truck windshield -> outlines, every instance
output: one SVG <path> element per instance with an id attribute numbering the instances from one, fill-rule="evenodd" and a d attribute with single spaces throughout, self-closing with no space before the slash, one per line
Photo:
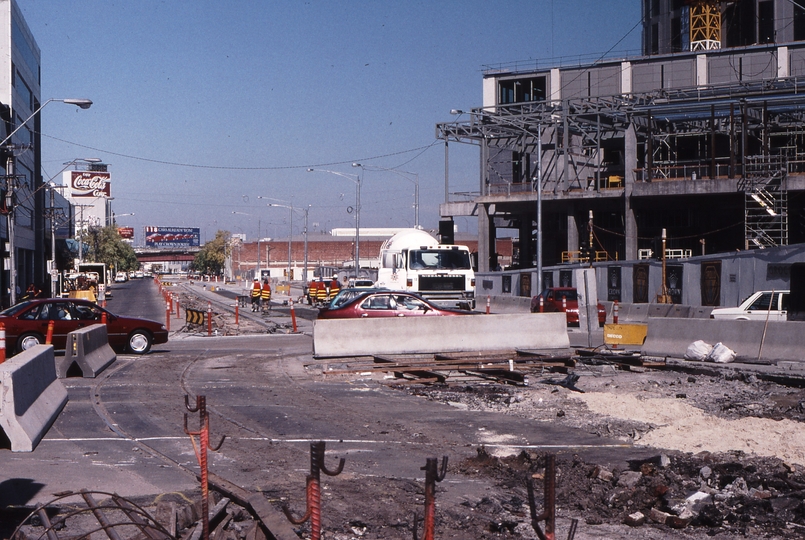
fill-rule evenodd
<path id="1" fill-rule="evenodd" d="M 409 269 L 415 270 L 419 269 L 436 270 L 467 270 L 471 269 L 470 260 L 468 251 L 448 249 L 443 250 L 433 249 L 431 250 L 411 250 L 409 253 Z"/>

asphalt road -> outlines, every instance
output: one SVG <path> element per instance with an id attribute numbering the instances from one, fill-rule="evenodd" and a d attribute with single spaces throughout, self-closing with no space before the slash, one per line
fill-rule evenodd
<path id="1" fill-rule="evenodd" d="M 336 457 L 346 457 L 346 467 L 339 481 L 409 479 L 421 482 L 424 473 L 420 469 L 429 457 L 448 455 L 452 463 L 475 455 L 479 447 L 516 453 L 522 449 L 577 453 L 596 463 L 618 463 L 657 452 L 625 447 L 620 441 L 606 440 L 577 430 L 495 413 L 477 412 L 432 402 L 383 385 L 381 381 L 355 376 L 336 379 L 326 378 L 311 356 L 312 338 L 307 334 L 228 337 L 173 338 L 144 356 L 119 355 L 117 361 L 96 379 L 69 378 L 64 381 L 69 393 L 69 403 L 33 453 L 15 453 L 0 448 L 0 508 L 5 505 L 30 505 L 51 500 L 57 492 L 86 489 L 116 492 L 125 497 L 155 497 L 163 493 L 197 489 L 198 466 L 190 438 L 184 431 L 185 413 L 190 431 L 198 428 L 198 414 L 186 411 L 184 397 L 206 396 L 213 444 L 226 435 L 221 451 L 209 453 L 210 470 L 245 489 L 302 497 L 311 441 L 326 440 L 329 466 L 335 466 Z M 152 280 L 135 280 L 116 286 L 107 307 L 113 312 L 164 320 L 165 306 Z M 454 496 L 491 488 L 479 479 L 452 475 L 447 481 Z"/>

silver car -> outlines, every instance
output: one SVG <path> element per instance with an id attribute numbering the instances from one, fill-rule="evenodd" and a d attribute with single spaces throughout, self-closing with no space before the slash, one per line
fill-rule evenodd
<path id="1" fill-rule="evenodd" d="M 777 321 L 785 321 L 787 317 L 789 290 L 781 290 L 777 291 L 759 291 L 754 293 L 746 299 L 737 307 L 712 309 L 710 317 L 714 319 L 743 320 L 762 320 Z"/>

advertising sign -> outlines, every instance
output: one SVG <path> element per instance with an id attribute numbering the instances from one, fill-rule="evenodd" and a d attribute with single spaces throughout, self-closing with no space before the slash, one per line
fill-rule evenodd
<path id="1" fill-rule="evenodd" d="M 154 227 L 145 227 L 145 239 L 146 247 L 169 248 L 175 248 L 196 247 L 200 246 L 200 228 L 172 227 L 152 226 Z"/>
<path id="2" fill-rule="evenodd" d="M 134 231 L 133 227 L 118 227 L 117 231 L 119 235 L 122 239 L 133 239 L 134 237 Z"/>
<path id="3" fill-rule="evenodd" d="M 71 171 L 70 188 L 72 197 L 90 197 L 92 198 L 103 197 L 107 198 L 111 196 L 110 179 L 110 172 L 80 171 Z"/>

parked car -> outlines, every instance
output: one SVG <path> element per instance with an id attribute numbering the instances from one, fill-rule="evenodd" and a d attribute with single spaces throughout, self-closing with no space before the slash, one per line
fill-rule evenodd
<path id="1" fill-rule="evenodd" d="M 531 312 L 535 313 L 540 311 L 539 306 L 541 296 L 543 300 L 543 312 L 559 312 L 563 311 L 563 297 L 565 301 L 567 321 L 567 326 L 579 326 L 578 294 L 576 288 L 566 287 L 546 288 L 542 293 L 531 298 Z M 597 303 L 598 320 L 599 326 L 603 326 L 606 321 L 606 310 L 603 304 Z"/>
<path id="2" fill-rule="evenodd" d="M 373 291 L 364 288 L 365 294 L 357 294 L 351 299 L 333 308 L 324 308 L 319 311 L 318 319 L 372 318 L 385 317 L 439 316 L 468 315 L 472 312 L 447 309 L 438 306 L 415 294 L 388 290 Z"/>
<path id="3" fill-rule="evenodd" d="M 127 282 L 129 278 L 127 273 L 122 271 L 116 273 L 114 280 L 115 282 L 119 283 L 123 282 Z"/>
<path id="4" fill-rule="evenodd" d="M 0 312 L 0 321 L 5 327 L 7 350 L 19 352 L 44 343 L 50 321 L 54 322 L 52 342 L 55 349 L 65 349 L 68 333 L 83 327 L 102 322 L 102 314 L 106 312 L 108 338 L 110 346 L 119 351 L 127 350 L 135 354 L 146 354 L 154 344 L 161 344 L 168 342 L 168 331 L 162 323 L 145 319 L 118 316 L 87 300 L 75 299 L 51 298 L 24 301 Z"/>
<path id="5" fill-rule="evenodd" d="M 389 289 L 375 288 L 346 288 L 340 290 L 338 294 L 334 297 L 331 300 L 326 306 L 320 309 L 333 309 L 341 306 L 353 300 L 359 296 L 363 296 L 370 293 L 387 291 Z"/>
<path id="6" fill-rule="evenodd" d="M 740 303 L 738 307 L 717 308 L 712 310 L 709 318 L 718 319 L 741 320 L 758 320 L 783 321 L 787 320 L 787 314 L 789 293 L 788 289 L 778 291 L 757 291 Z"/>

